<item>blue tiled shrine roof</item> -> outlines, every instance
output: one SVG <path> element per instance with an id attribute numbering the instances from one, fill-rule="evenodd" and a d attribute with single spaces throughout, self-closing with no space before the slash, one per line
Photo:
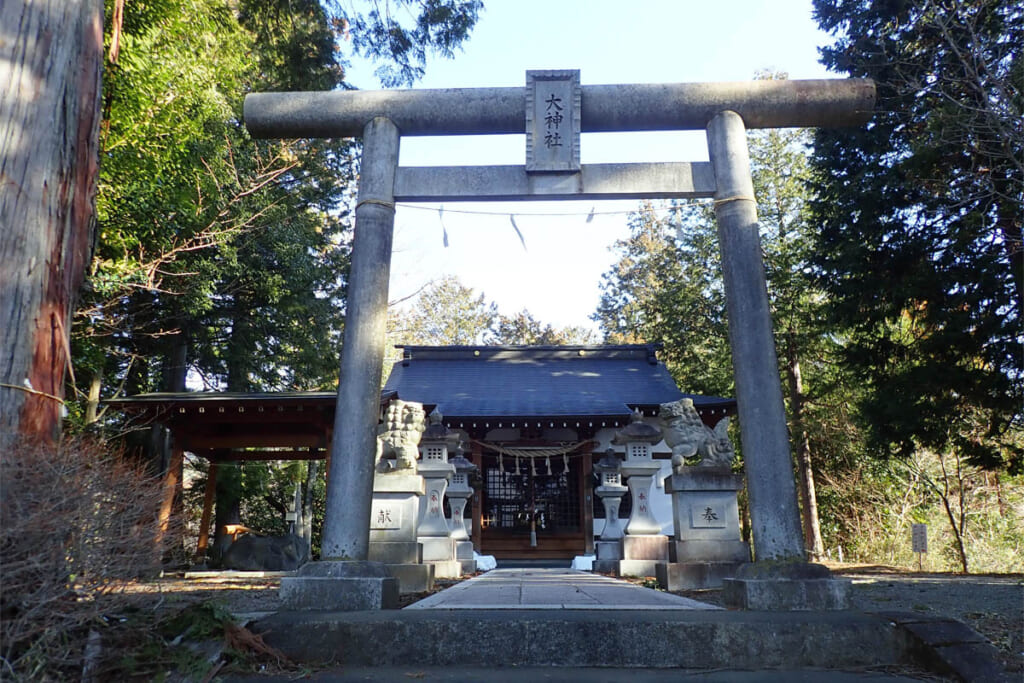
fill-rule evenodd
<path id="1" fill-rule="evenodd" d="M 636 406 L 652 406 L 686 397 L 693 398 L 696 407 L 733 406 L 735 400 L 686 394 L 679 390 L 663 363 L 656 359 L 656 345 L 623 345 L 619 346 L 402 346 L 404 359 L 394 364 L 384 390 L 395 391 L 402 400 L 434 405 L 447 417 L 506 417 L 627 416 Z"/>

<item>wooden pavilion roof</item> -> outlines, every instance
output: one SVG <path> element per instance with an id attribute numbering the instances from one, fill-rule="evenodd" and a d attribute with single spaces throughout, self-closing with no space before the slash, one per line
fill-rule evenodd
<path id="1" fill-rule="evenodd" d="M 175 447 L 215 460 L 288 460 L 325 458 L 331 441 L 337 395 L 334 391 L 304 391 L 300 392 L 205 392 L 149 393 L 105 401 L 106 405 L 130 415 L 134 424 L 162 424 L 171 431 Z M 382 392 L 380 400 L 382 407 L 398 396 L 394 391 Z"/>

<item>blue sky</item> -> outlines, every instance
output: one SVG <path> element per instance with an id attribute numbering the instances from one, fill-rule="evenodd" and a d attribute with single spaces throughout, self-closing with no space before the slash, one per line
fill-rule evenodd
<path id="1" fill-rule="evenodd" d="M 817 63 L 817 47 L 831 41 L 812 21 L 810 0 L 634 0 L 630 3 L 599 0 L 489 0 L 470 39 L 452 60 L 431 59 L 424 79 L 415 87 L 442 88 L 522 86 L 528 69 L 580 69 L 582 84 L 733 81 L 750 80 L 759 69 L 785 71 L 793 78 L 836 78 Z M 452 273 L 510 314 L 525 308 L 545 324 L 594 326 L 589 318 L 598 304 L 600 276 L 613 264 L 612 242 L 627 235 L 626 216 L 639 202 L 584 202 L 448 203 L 439 217 L 436 204 L 398 207 L 390 296 L 393 301 L 413 293 L 430 280 Z M 581 136 L 581 162 L 700 161 L 708 159 L 702 132 L 590 134 Z M 523 164 L 525 153 L 524 136 L 461 137 L 457 138 L 407 138 L 402 140 L 401 165 L 462 165 Z M 357 64 L 349 73 L 349 80 L 365 90 L 376 87 L 369 67 Z M 511 225 L 510 213 L 525 237 L 525 250 Z M 449 237 L 449 248 L 442 243 L 442 224 Z M 585 219 L 593 207 L 598 215 L 588 224 Z"/>

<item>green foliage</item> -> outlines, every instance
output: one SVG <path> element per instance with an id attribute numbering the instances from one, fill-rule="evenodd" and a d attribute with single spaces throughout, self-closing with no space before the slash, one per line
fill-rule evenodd
<path id="1" fill-rule="evenodd" d="M 823 53 L 823 62 L 832 69 L 876 80 L 879 106 L 865 129 L 818 131 L 815 138 L 813 210 L 821 228 L 814 250 L 814 263 L 833 324 L 846 332 L 842 357 L 865 390 L 857 400 L 872 452 L 907 456 L 922 448 L 941 453 L 951 448 L 986 467 L 1019 469 L 1024 463 L 1019 437 L 1024 399 L 1021 322 L 1024 251 L 1021 247 L 1021 206 L 1024 201 L 1024 96 L 1024 55 L 1019 37 L 1024 31 L 1024 10 L 1017 4 L 991 0 L 956 2 L 837 2 L 818 0 L 814 8 L 820 25 L 838 37 Z"/>
<path id="2" fill-rule="evenodd" d="M 634 343 L 661 342 L 665 346 L 660 355 L 684 391 L 717 395 L 731 395 L 732 375 L 725 320 L 725 306 L 713 219 L 707 205 L 674 203 L 666 217 L 660 217 L 652 204 L 646 204 L 629 219 L 630 237 L 616 242 L 613 248 L 620 258 L 602 278 L 600 304 L 592 319 L 598 322 L 608 343 Z"/>
<path id="3" fill-rule="evenodd" d="M 359 146 L 352 140 L 253 141 L 241 124 L 242 96 L 254 90 L 321 90 L 344 87 L 345 47 L 378 60 L 386 71 L 404 82 L 421 75 L 427 53 L 449 54 L 470 32 L 481 4 L 477 2 L 398 2 L 394 7 L 373 3 L 323 6 L 316 0 L 160 0 L 150 3 L 125 3 L 121 25 L 116 24 L 111 0 L 107 4 L 106 42 L 111 54 L 104 76 L 103 158 L 97 204 L 99 242 L 74 329 L 73 350 L 79 383 L 104 376 L 103 394 L 182 389 L 189 372 L 210 387 L 240 390 L 317 388 L 334 385 L 343 318 L 351 204 L 358 165 Z M 403 27 L 397 17 L 415 16 L 414 27 Z"/>
<path id="4" fill-rule="evenodd" d="M 525 309 L 511 316 L 499 314 L 496 304 L 487 300 L 485 295 L 465 285 L 456 276 L 446 276 L 425 288 L 409 306 L 389 311 L 388 332 L 389 348 L 395 345 L 556 345 L 593 343 L 593 335 L 586 329 L 575 327 L 557 328 L 539 321 Z M 398 360 L 398 354 L 393 352 L 390 362 Z M 385 363 L 385 375 L 391 366 Z"/>
<path id="5" fill-rule="evenodd" d="M 532 316 L 527 309 L 510 316 L 499 315 L 493 324 L 488 339 L 489 343 L 501 345 L 580 345 L 596 343 L 592 331 L 580 327 L 555 328 L 550 324 L 543 324 Z"/>
<path id="6" fill-rule="evenodd" d="M 478 294 L 470 287 L 465 286 L 454 276 L 447 276 L 422 290 L 411 309 L 394 311 L 389 322 L 389 333 L 397 343 L 423 345 L 470 345 L 482 343 L 498 316 L 496 304 L 487 302 L 484 293 Z"/>
<path id="7" fill-rule="evenodd" d="M 427 54 L 431 52 L 450 58 L 474 26 L 484 3 L 480 0 L 384 0 L 383 4 L 375 1 L 366 13 L 341 9 L 336 20 L 351 39 L 355 53 L 367 57 L 378 63 L 375 74 L 385 87 L 410 86 L 424 74 Z"/>

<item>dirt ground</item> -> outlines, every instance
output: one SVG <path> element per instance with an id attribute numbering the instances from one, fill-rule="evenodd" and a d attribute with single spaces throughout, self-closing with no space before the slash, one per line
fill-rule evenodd
<path id="1" fill-rule="evenodd" d="M 999 649 L 1008 672 L 1024 672 L 1024 574 L 964 575 L 942 573 L 919 573 L 897 568 L 873 565 L 832 565 L 833 573 L 853 580 L 852 609 L 868 612 L 897 610 L 953 618 L 963 621 L 988 639 Z M 188 579 L 169 577 L 138 586 L 137 591 L 159 593 L 160 609 L 180 608 L 199 601 L 217 600 L 242 619 L 281 608 L 277 593 L 279 578 L 222 577 L 216 578 Z M 681 595 L 717 605 L 721 604 L 721 590 L 681 591 Z M 425 596 L 410 596 L 408 603 Z M 452 583 L 439 584 L 439 590 Z"/>

